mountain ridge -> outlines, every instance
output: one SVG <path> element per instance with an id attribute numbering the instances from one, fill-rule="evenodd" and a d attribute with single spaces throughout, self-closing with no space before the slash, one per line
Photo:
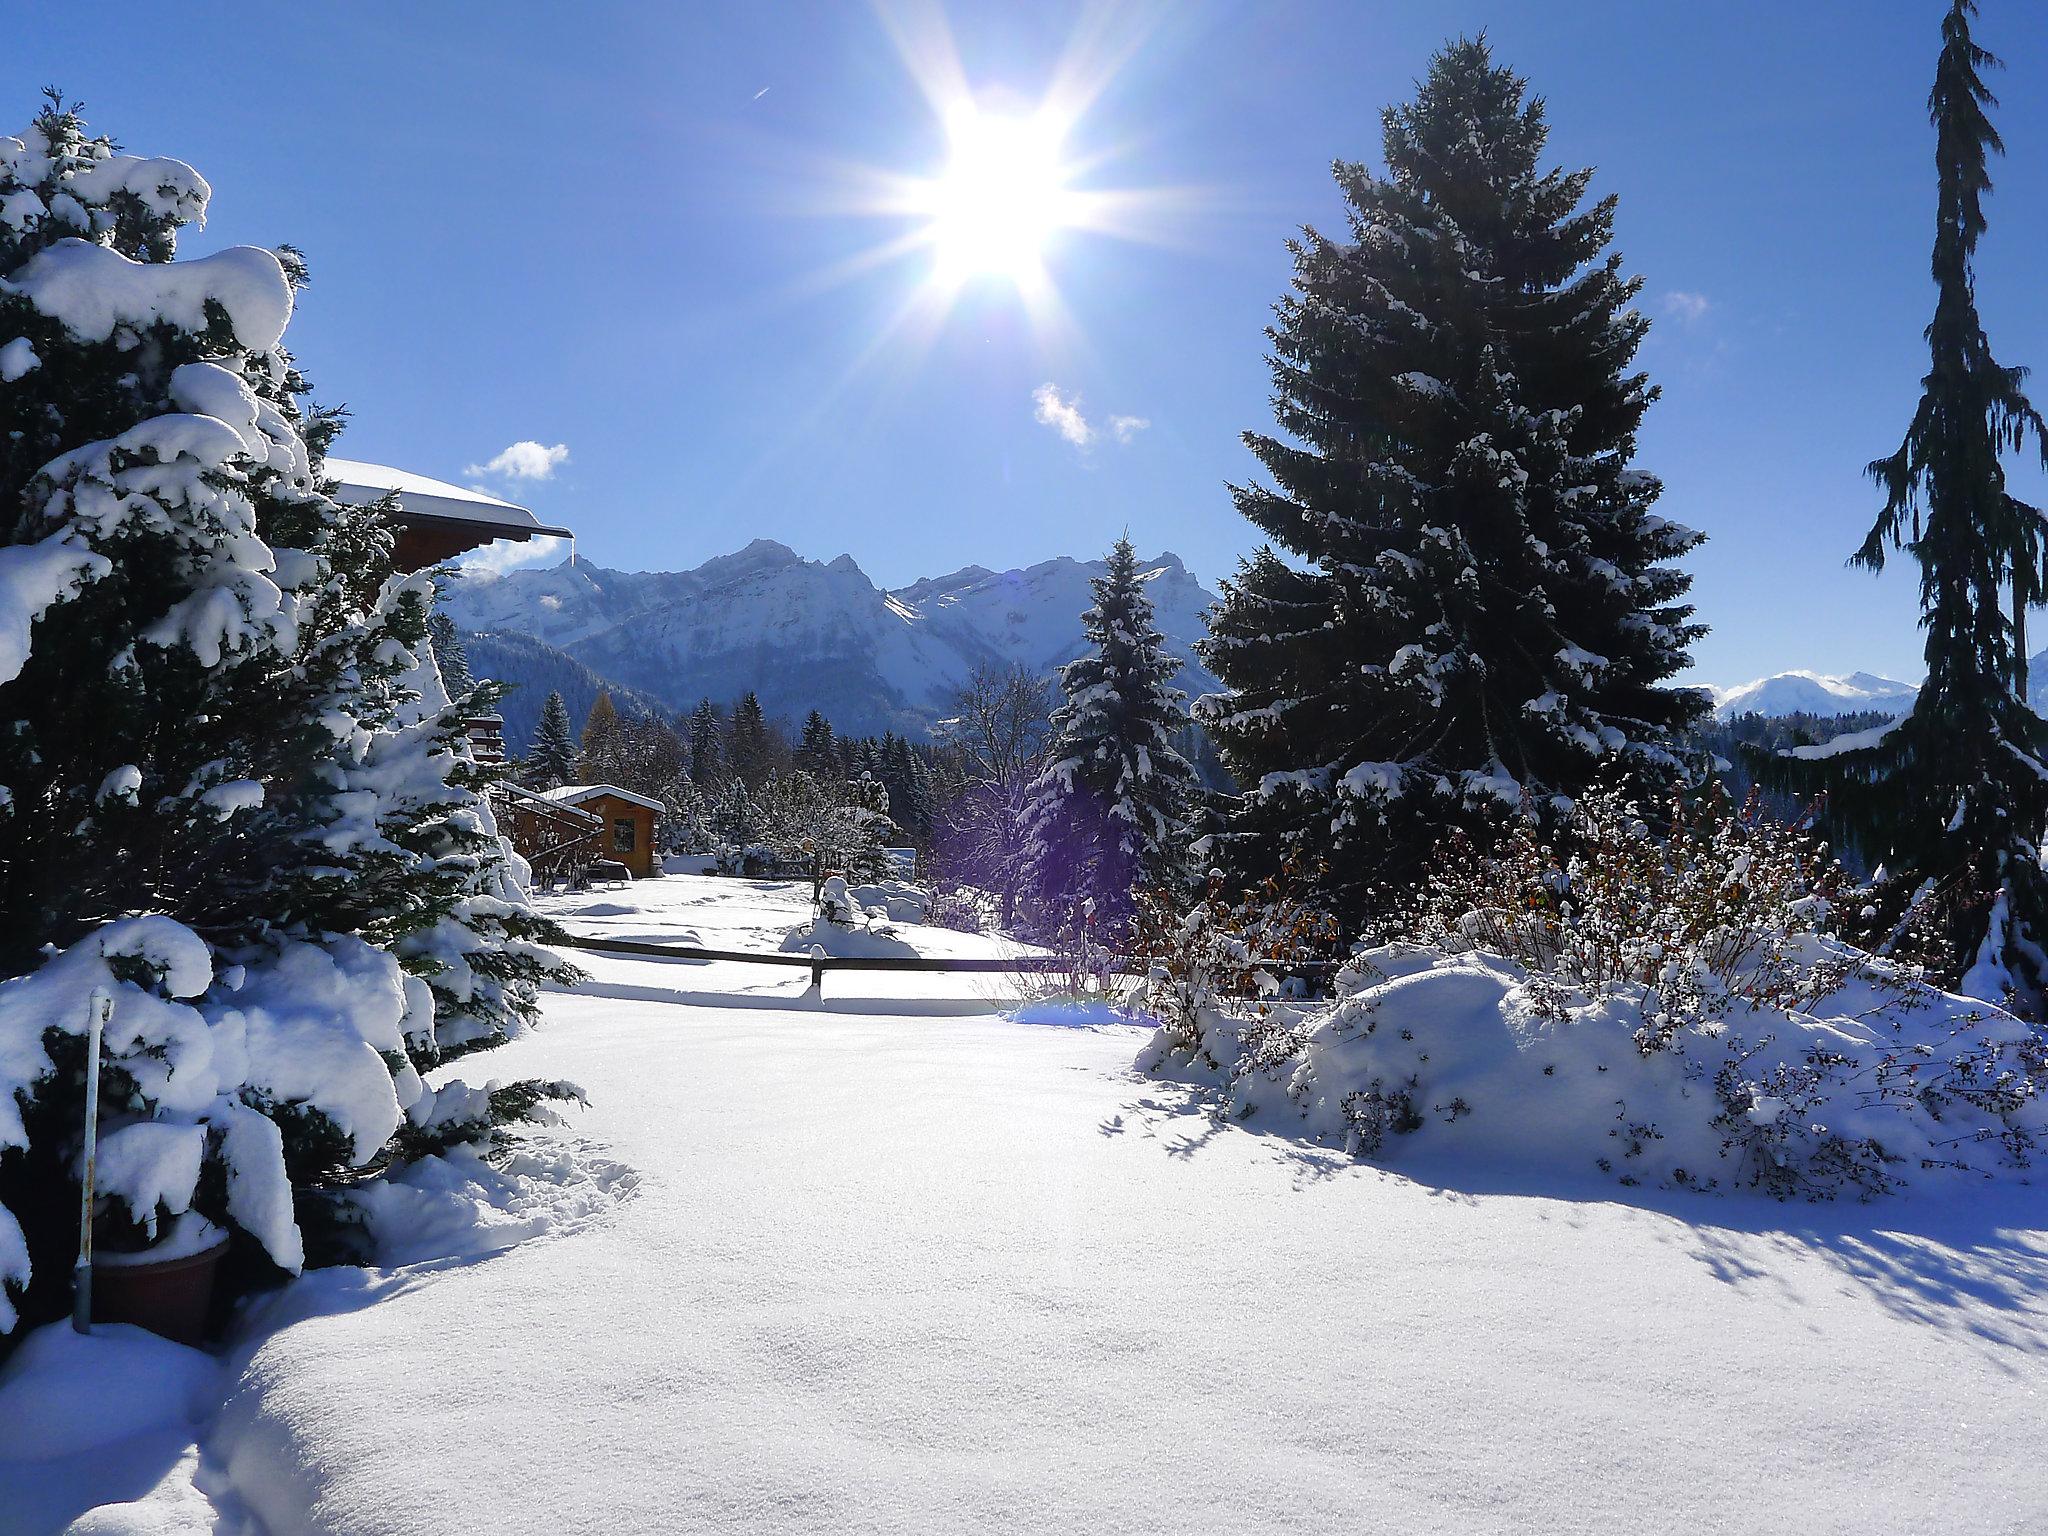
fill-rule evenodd
<path id="1" fill-rule="evenodd" d="M 1063 556 L 1002 572 L 975 564 L 889 590 L 873 584 L 850 554 L 819 562 L 765 537 L 685 572 L 624 572 L 575 560 L 502 572 L 459 570 L 444 592 L 443 607 L 464 632 L 522 636 L 680 712 L 706 696 L 724 704 L 751 689 L 769 713 L 797 722 L 814 707 L 843 732 L 928 736 L 956 690 L 978 666 L 1015 664 L 1045 676 L 1081 652 L 1089 580 L 1102 573 L 1103 563 Z M 1202 616 L 1215 599 L 1171 552 L 1140 564 L 1171 654 L 1181 664 L 1176 683 L 1192 695 L 1220 687 L 1192 649 L 1206 629 Z M 496 658 L 519 670 L 517 649 L 500 647 Z"/>

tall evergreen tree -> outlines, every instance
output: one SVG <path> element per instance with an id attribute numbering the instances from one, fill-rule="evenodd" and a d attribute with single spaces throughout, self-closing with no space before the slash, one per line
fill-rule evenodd
<path id="1" fill-rule="evenodd" d="M 809 712 L 803 727 L 797 754 L 798 766 L 816 776 L 824 777 L 832 775 L 837 765 L 834 733 L 829 721 L 820 711 L 814 709 Z"/>
<path id="2" fill-rule="evenodd" d="M 1026 800 L 1026 902 L 1039 926 L 1056 929 L 1069 919 L 1075 903 L 1093 898 L 1096 918 L 1106 931 L 1120 932 L 1129 916 L 1133 887 L 1165 879 L 1184 856 L 1180 845 L 1195 773 L 1173 744 L 1187 720 L 1182 693 L 1170 685 L 1178 664 L 1167 654 L 1128 536 L 1114 545 L 1102 576 L 1091 581 L 1093 604 L 1082 620 L 1089 651 L 1062 669 L 1063 701 L 1052 715 L 1049 755 Z"/>
<path id="3" fill-rule="evenodd" d="M 687 733 L 689 754 L 688 769 L 690 779 L 707 793 L 725 779 L 727 766 L 724 753 L 722 724 L 717 707 L 709 698 L 703 698 L 690 715 Z"/>
<path id="4" fill-rule="evenodd" d="M 2025 703 L 2019 619 L 2042 590 L 2042 515 L 2007 492 L 2000 453 L 2048 435 L 2022 388 L 2026 372 L 1994 359 L 1975 302 L 1974 252 L 1986 227 L 1987 157 L 2003 148 L 1986 112 L 1995 102 L 1980 72 L 1998 62 L 1971 39 L 1975 0 L 1954 0 L 1941 25 L 1942 44 L 1928 105 L 1936 135 L 1937 215 L 1931 268 L 1938 299 L 1925 335 L 1931 356 L 1920 402 L 1899 450 L 1868 467 L 1887 500 L 1853 562 L 1881 569 L 1888 547 L 1909 549 L 1919 566 L 1927 677 L 1910 713 L 1893 727 L 1773 762 L 1779 780 L 1828 790 L 1828 814 L 1881 868 L 1879 914 L 1894 925 L 1909 902 L 1916 911 L 1915 930 L 1933 935 L 1935 967 L 1971 995 L 1999 1001 L 2010 991 L 2037 1008 L 2047 979 L 2048 895 L 2038 845 L 2048 818 L 2048 728 Z"/>
<path id="5" fill-rule="evenodd" d="M 731 769 L 751 790 L 760 788 L 774 770 L 769 734 L 762 707 L 755 693 L 750 689 L 734 706 L 728 740 L 727 753 Z"/>
<path id="6" fill-rule="evenodd" d="M 131 1124 L 185 1151 L 125 1188 L 119 1156 L 100 1163 L 104 1217 L 145 1238 L 188 1208 L 241 1232 L 277 1267 L 295 1270 L 309 1255 L 293 1194 L 513 1114 L 480 1094 L 457 1123 L 440 1115 L 422 1069 L 508 1034 L 533 1015 L 543 933 L 513 882 L 429 643 L 430 580 L 395 575 L 384 509 L 338 505 L 321 462 L 340 419 L 316 408 L 283 339 L 306 268 L 295 252 L 238 248 L 176 261 L 177 230 L 203 215 L 210 189 L 189 165 L 120 154 L 54 96 L 22 138 L 0 142 L 0 469 L 0 841 L 0 1097 L 14 1128 L 0 1127 L 0 1334 L 24 1316 L 56 1311 L 77 1235 L 76 1133 L 83 1113 L 85 999 L 97 990 L 114 1006 L 101 1078 L 110 1148 Z"/>
<path id="7" fill-rule="evenodd" d="M 1353 918 L 1369 885 L 1412 882 L 1426 851 L 1452 826 L 1519 803 L 1549 813 L 1615 760 L 1649 774 L 1672 769 L 1672 736 L 1704 708 L 1701 695 L 1659 686 L 1689 663 L 1688 577 L 1670 564 L 1700 537 L 1651 513 L 1660 483 L 1630 466 L 1638 425 L 1655 392 L 1631 364 L 1648 327 L 1610 244 L 1615 199 L 1584 203 L 1592 172 L 1543 169 L 1545 106 L 1477 40 L 1460 40 L 1438 53 L 1413 102 L 1383 112 L 1384 174 L 1338 162 L 1350 238 L 1334 241 L 1310 229 L 1293 243 L 1294 281 L 1269 332 L 1279 436 L 1246 434 L 1273 483 L 1232 489 L 1237 508 L 1272 540 L 1226 583 L 1205 656 L 1231 692 L 1200 700 L 1196 713 L 1249 793 L 1225 825 L 1222 850 L 1242 869 L 1269 867 L 1290 849 L 1327 859 L 1326 892 Z"/>
<path id="8" fill-rule="evenodd" d="M 527 781 L 537 789 L 550 789 L 569 783 L 577 771 L 579 750 L 565 701 L 559 691 L 551 691 L 544 702 L 527 762 Z"/>

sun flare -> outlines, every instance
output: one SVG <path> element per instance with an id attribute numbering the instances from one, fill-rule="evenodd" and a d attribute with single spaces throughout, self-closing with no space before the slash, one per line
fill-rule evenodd
<path id="1" fill-rule="evenodd" d="M 1061 161 L 1062 128 L 1044 114 L 1028 117 L 993 116 L 968 103 L 948 113 L 949 158 L 942 172 L 927 185 L 920 200 L 930 221 L 927 233 L 934 248 L 937 278 L 951 285 L 984 276 L 1001 276 L 1027 288 L 1043 280 L 1043 256 L 1054 235 L 1075 223 L 1075 198 L 1066 185 L 1067 172 Z"/>

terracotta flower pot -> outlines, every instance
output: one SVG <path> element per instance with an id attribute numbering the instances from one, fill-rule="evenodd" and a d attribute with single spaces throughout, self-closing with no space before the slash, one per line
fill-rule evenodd
<path id="1" fill-rule="evenodd" d="M 218 1265 L 228 1245 L 229 1232 L 191 1214 L 179 1219 L 156 1247 L 133 1253 L 97 1253 L 93 1264 L 92 1297 L 94 1322 L 132 1324 L 180 1343 L 195 1345 L 204 1339 Z M 188 1222 L 198 1222 L 198 1231 L 185 1227 Z"/>

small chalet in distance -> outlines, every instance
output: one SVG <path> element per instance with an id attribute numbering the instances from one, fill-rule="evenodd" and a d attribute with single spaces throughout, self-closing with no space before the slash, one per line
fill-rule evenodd
<path id="1" fill-rule="evenodd" d="M 541 792 L 547 800 L 597 817 L 603 822 L 598 857 L 622 864 L 637 878 L 647 878 L 654 870 L 653 851 L 655 820 L 663 809 L 662 802 L 612 784 L 562 786 Z"/>

